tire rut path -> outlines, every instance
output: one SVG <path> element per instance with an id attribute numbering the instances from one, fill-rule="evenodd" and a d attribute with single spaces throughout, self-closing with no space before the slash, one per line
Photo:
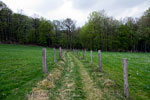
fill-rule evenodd
<path id="1" fill-rule="evenodd" d="M 54 93 L 53 97 L 52 95 L 50 96 L 51 100 L 84 100 L 85 96 L 84 92 L 83 92 L 81 79 L 78 67 L 75 66 L 75 61 L 74 63 L 72 56 L 71 58 L 70 53 L 67 52 L 65 57 L 66 61 L 65 64 L 66 62 L 65 71 L 64 69 L 63 74 L 56 84 L 57 87 L 54 89 Z"/>
<path id="2" fill-rule="evenodd" d="M 102 91 L 98 88 L 96 84 L 90 77 L 88 73 L 84 67 L 85 66 L 81 63 L 82 62 L 78 60 L 80 59 L 77 59 L 74 55 L 70 54 L 70 56 L 74 59 L 74 63 L 76 63 L 76 64 L 79 69 L 81 76 L 83 85 L 83 89 L 86 93 L 86 100 L 102 100 Z"/>
<path id="3" fill-rule="evenodd" d="M 67 62 L 66 61 L 67 65 L 67 66 L 65 74 L 64 79 L 63 79 L 61 84 L 62 84 L 61 88 L 59 89 L 58 90 L 59 96 L 55 99 L 60 100 L 71 100 L 75 95 L 76 97 L 75 90 L 75 83 L 73 75 L 74 63 L 73 63 L 71 58 L 68 54 L 68 52 L 66 56 Z"/>

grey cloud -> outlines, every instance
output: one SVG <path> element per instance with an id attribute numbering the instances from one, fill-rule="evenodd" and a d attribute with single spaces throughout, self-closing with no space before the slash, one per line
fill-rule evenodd
<path id="1" fill-rule="evenodd" d="M 40 4 L 36 9 L 38 12 L 46 13 L 46 12 L 54 10 L 59 7 L 63 4 L 63 0 L 46 0 Z"/>
<path id="2" fill-rule="evenodd" d="M 140 5 L 145 3 L 146 2 L 148 1 L 146 0 L 72 0 L 73 4 L 73 7 L 76 9 L 78 9 L 84 12 L 89 12 L 89 13 L 93 11 L 97 11 L 102 10 L 104 9 L 109 16 L 114 16 L 112 17 L 120 16 L 120 14 L 128 9 L 131 9 L 137 6 L 141 6 Z"/>
<path id="3" fill-rule="evenodd" d="M 81 10 L 85 10 L 94 9 L 92 10 L 97 9 L 110 9 L 108 8 L 113 9 L 120 9 L 120 7 L 123 8 L 128 8 L 133 7 L 140 4 L 144 2 L 146 2 L 146 0 L 72 0 L 73 2 L 73 7 Z"/>
<path id="4" fill-rule="evenodd" d="M 142 3 L 147 1 L 145 0 L 116 0 L 115 3 L 116 6 L 126 8 L 130 8 L 141 4 Z"/>
<path id="5" fill-rule="evenodd" d="M 83 9 L 81 10 L 87 9 L 87 10 L 93 7 L 99 0 L 72 0 L 73 4 L 73 7 L 79 9 Z"/>

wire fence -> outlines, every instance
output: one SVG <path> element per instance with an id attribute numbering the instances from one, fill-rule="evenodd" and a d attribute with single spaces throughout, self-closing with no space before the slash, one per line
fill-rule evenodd
<path id="1" fill-rule="evenodd" d="M 140 53 L 116 52 L 102 52 L 101 57 L 102 55 L 102 64 L 104 71 L 110 75 L 110 77 L 115 73 L 117 77 L 116 77 L 112 79 L 116 80 L 119 85 L 121 85 L 121 83 L 123 88 L 123 57 L 128 59 L 128 74 L 129 88 L 132 92 L 135 91 L 137 92 L 142 91 L 148 96 L 150 91 L 150 53 Z M 93 52 L 93 63 L 95 63 L 98 67 L 98 54 L 97 52 Z M 90 56 L 90 52 L 87 52 L 87 59 L 89 63 L 91 60 Z M 84 56 L 84 51 L 79 51 L 79 55 L 82 56 Z M 114 73 L 111 73 L 112 72 Z"/>

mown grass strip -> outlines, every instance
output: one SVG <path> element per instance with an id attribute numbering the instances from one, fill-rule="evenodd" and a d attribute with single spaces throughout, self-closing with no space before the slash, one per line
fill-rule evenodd
<path id="1" fill-rule="evenodd" d="M 74 96 L 74 100 L 82 100 L 86 99 L 86 94 L 84 90 L 83 89 L 83 85 L 82 81 L 81 74 L 79 71 L 79 67 L 77 63 L 76 63 L 74 59 L 71 55 L 70 53 L 70 55 L 71 57 L 75 66 L 73 70 L 74 71 L 75 83 L 75 92 L 76 96 Z"/>
<path id="2" fill-rule="evenodd" d="M 55 99 L 60 100 L 60 94 L 59 89 L 63 86 L 63 82 L 66 72 L 66 68 L 68 67 L 67 58 L 67 53 L 63 53 L 63 57 L 62 58 L 64 59 L 62 59 L 64 63 L 63 68 L 64 66 L 64 68 L 61 73 L 60 78 L 59 76 L 58 80 L 55 80 L 54 83 L 55 87 L 50 89 L 49 90 L 49 99 L 52 100 L 57 100 Z M 62 66 L 62 64 L 58 65 L 61 66 Z"/>
<path id="3" fill-rule="evenodd" d="M 72 54 L 73 59 L 74 57 L 75 64 L 76 62 L 79 69 L 79 73 L 81 74 L 81 77 L 83 85 L 83 91 L 87 92 L 86 93 L 86 99 L 89 100 L 100 100 L 101 99 L 103 94 L 102 94 L 101 90 L 97 88 L 97 87 L 93 81 L 92 79 L 91 81 L 91 79 L 84 67 L 84 65 L 79 61 L 81 60 L 79 60 L 74 56 Z"/>

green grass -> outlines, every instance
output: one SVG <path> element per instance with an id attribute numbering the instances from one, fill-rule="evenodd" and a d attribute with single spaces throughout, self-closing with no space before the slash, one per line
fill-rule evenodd
<path id="1" fill-rule="evenodd" d="M 65 62 L 65 66 L 60 65 L 63 67 L 64 67 L 64 69 L 61 73 L 61 78 L 60 76 L 58 81 L 57 79 L 55 82 L 55 88 L 51 88 L 50 90 L 50 94 L 53 94 L 49 96 L 49 99 L 52 100 L 58 100 L 56 99 L 63 100 L 83 100 L 85 99 L 85 95 L 82 88 L 83 84 L 82 85 L 82 80 L 80 75 L 79 70 L 77 65 L 73 63 L 73 65 L 70 63 L 74 62 L 72 58 L 71 56 L 70 58 L 68 51 L 66 54 L 65 52 L 64 58 L 66 59 Z M 67 85 L 72 84 L 74 85 L 71 88 Z"/>
<path id="2" fill-rule="evenodd" d="M 83 92 L 83 85 L 82 81 L 81 74 L 79 71 L 79 67 L 78 69 L 79 65 L 78 67 L 76 62 L 74 69 L 75 77 L 75 87 L 76 85 L 75 91 L 77 95 L 78 93 L 78 96 L 74 97 L 74 100 L 85 100 L 86 97 L 85 96 L 86 94 L 84 90 Z"/>
<path id="3" fill-rule="evenodd" d="M 122 62 L 123 58 L 128 58 L 128 70 L 129 90 L 130 98 L 136 100 L 148 100 L 150 97 L 150 53 L 134 53 L 116 52 L 102 52 L 101 56 L 102 58 L 102 65 L 104 72 L 108 74 L 108 77 L 115 81 L 122 90 L 123 90 L 123 66 Z M 98 67 L 98 54 L 97 52 L 93 52 L 93 61 Z M 90 62 L 90 52 L 87 52 L 87 61 Z M 83 55 L 80 51 L 80 55 L 82 56 Z"/>
<path id="4" fill-rule="evenodd" d="M 43 74 L 42 63 L 42 48 L 44 47 L 34 46 L 15 45 L 4 44 L 0 44 L 0 100 L 21 100 L 26 99 L 26 94 L 28 94 L 31 89 L 35 86 L 37 81 L 42 80 L 44 76 Z M 53 57 L 53 50 L 49 48 L 47 48 L 47 63 L 48 71 L 52 71 L 54 62 Z M 57 54 L 57 59 L 58 57 L 58 52 Z"/>
<path id="5" fill-rule="evenodd" d="M 102 65 L 104 73 L 99 73 L 98 62 L 98 54 L 97 52 L 93 52 L 93 63 L 95 64 L 90 65 L 90 52 L 87 52 L 87 57 L 86 61 L 82 60 L 81 61 L 83 65 L 87 71 L 92 80 L 98 85 L 100 89 L 105 92 L 104 97 L 105 98 L 109 100 L 113 99 L 112 97 L 120 99 L 124 99 L 124 97 L 122 97 L 123 91 L 123 66 L 122 62 L 123 58 L 128 58 L 129 90 L 130 99 L 133 100 L 148 100 L 150 97 L 150 53 L 136 53 L 114 52 L 102 52 Z M 44 47 L 36 46 L 13 45 L 5 44 L 0 44 L 0 100 L 23 100 L 28 99 L 26 95 L 30 93 L 31 89 L 34 87 L 36 87 L 36 83 L 44 78 L 47 75 L 43 75 L 42 62 L 42 48 Z M 86 98 L 83 96 L 86 96 L 82 88 L 83 83 L 82 82 L 78 67 L 79 67 L 77 63 L 76 63 L 73 58 L 71 61 L 73 62 L 75 67 L 73 69 L 72 75 L 75 76 L 71 78 L 73 78 L 75 83 L 75 91 L 74 89 L 75 94 L 79 94 L 81 97 L 79 98 Z M 48 48 L 47 49 L 47 62 L 48 70 L 49 72 L 53 71 L 54 66 L 53 51 L 52 49 Z M 108 88 L 108 94 L 107 92 L 103 86 L 105 79 L 110 79 L 114 81 L 116 83 L 113 86 Z M 62 73 L 62 77 L 55 84 L 57 89 L 53 91 L 58 91 L 56 90 L 60 88 L 63 86 L 62 84 L 65 74 L 67 73 L 65 69 Z M 70 60 L 69 55 L 65 54 L 65 56 L 68 62 L 67 62 L 65 66 L 66 68 L 70 66 L 71 64 Z M 101 75 L 101 74 L 104 76 L 104 80 L 100 80 L 102 76 Z M 57 59 L 58 57 L 58 50 L 57 52 Z M 83 56 L 82 52 L 80 55 Z M 75 99 L 80 99 L 78 98 L 72 98 Z M 119 94 L 115 94 L 119 92 L 120 90 Z"/>
<path id="6" fill-rule="evenodd" d="M 68 64 L 65 60 L 65 65 L 63 66 L 64 65 L 60 65 L 60 66 L 65 68 L 61 71 L 61 77 L 60 75 L 59 79 L 55 80 L 53 80 L 55 85 L 55 88 L 51 88 L 50 91 L 51 89 L 50 93 L 51 95 L 49 97 L 50 100 L 56 100 L 58 97 L 59 99 L 60 91 L 59 91 L 63 85 L 63 83 L 65 76 L 67 72 L 66 70 L 68 66 Z M 66 57 L 67 56 L 65 52 L 64 57 Z"/>

